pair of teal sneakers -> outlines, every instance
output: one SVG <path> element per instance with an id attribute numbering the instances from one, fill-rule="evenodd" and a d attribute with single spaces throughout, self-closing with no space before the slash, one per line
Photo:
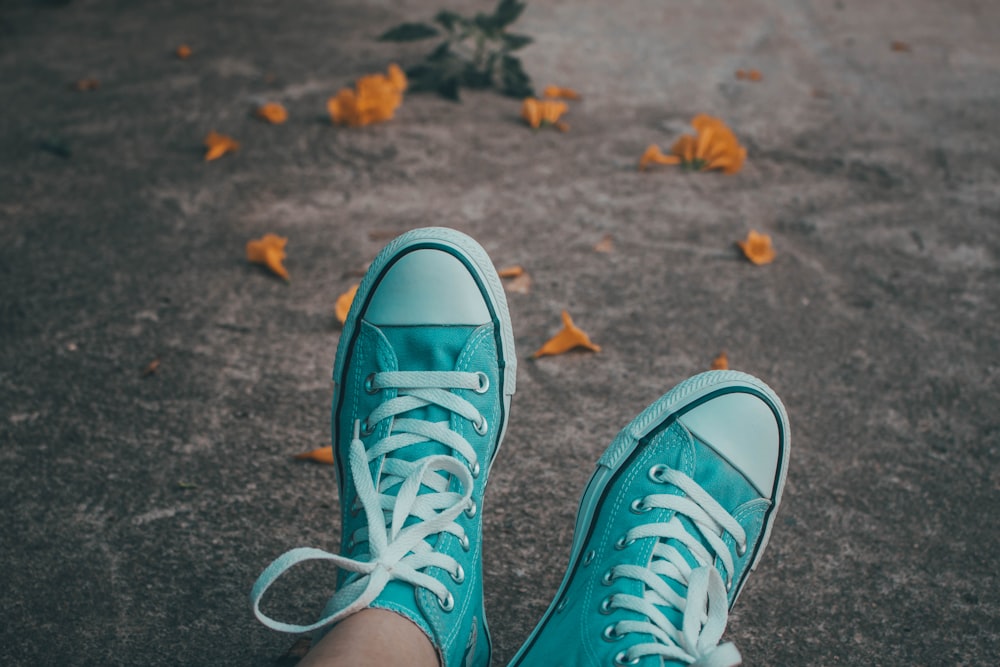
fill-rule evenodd
<path id="1" fill-rule="evenodd" d="M 290 632 L 321 630 L 366 607 L 396 611 L 413 622 L 430 638 L 443 667 L 484 666 L 490 664 L 491 646 L 483 601 L 481 507 L 489 473 L 505 433 L 516 377 L 513 334 L 503 288 L 487 253 L 470 237 L 448 228 L 414 229 L 393 241 L 376 257 L 357 291 L 336 353 L 332 426 L 343 534 L 339 555 L 312 548 L 295 548 L 275 560 L 259 577 L 250 594 L 256 616 L 270 628 Z M 741 657 L 732 643 L 720 643 L 730 609 L 767 545 L 788 468 L 789 424 L 781 401 L 763 382 L 740 372 L 710 371 L 683 381 L 638 415 L 603 453 L 580 502 L 568 570 L 552 603 L 511 664 L 516 666 L 737 665 Z M 259 608 L 265 591 L 286 569 L 308 560 L 330 561 L 339 568 L 336 590 L 317 622 L 304 626 L 277 622 Z"/>

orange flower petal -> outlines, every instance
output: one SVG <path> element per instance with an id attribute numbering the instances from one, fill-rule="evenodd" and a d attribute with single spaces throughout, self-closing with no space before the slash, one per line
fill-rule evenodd
<path id="1" fill-rule="evenodd" d="M 217 159 L 230 152 L 233 152 L 239 149 L 239 143 L 230 137 L 212 131 L 205 137 L 204 144 L 207 150 L 205 156 L 205 161 L 211 161 Z"/>
<path id="2" fill-rule="evenodd" d="M 721 351 L 718 355 L 711 363 L 710 370 L 729 370 L 729 364 L 727 355 L 725 351 Z"/>
<path id="3" fill-rule="evenodd" d="M 513 265 L 511 266 L 505 267 L 498 270 L 498 276 L 501 278 L 515 278 L 524 274 L 525 271 L 521 265 Z"/>
<path id="4" fill-rule="evenodd" d="M 333 464 L 334 460 L 332 446 L 325 446 L 294 455 L 293 458 L 297 460 L 306 460 L 324 464 Z"/>
<path id="5" fill-rule="evenodd" d="M 577 347 L 582 347 L 597 352 L 601 351 L 601 347 L 590 340 L 589 336 L 575 325 L 567 311 L 563 309 L 562 316 L 563 328 L 533 354 L 533 358 L 549 355 L 556 355 L 564 353 Z"/>
<path id="6" fill-rule="evenodd" d="M 355 89 L 345 88 L 327 101 L 327 108 L 334 123 L 355 127 L 388 120 L 394 117 L 394 112 L 402 102 L 403 92 L 407 86 L 407 80 L 404 72 L 396 64 L 390 64 L 387 75 L 375 74 L 363 76 L 356 81 Z"/>
<path id="7" fill-rule="evenodd" d="M 144 368 L 141 374 L 141 377 L 147 377 L 156 373 L 159 369 L 161 362 L 159 358 L 155 358 Z"/>
<path id="8" fill-rule="evenodd" d="M 408 81 L 406 75 L 400 67 L 394 63 L 391 63 L 388 69 L 388 79 L 398 91 L 404 91 L 408 86 Z"/>
<path id="9" fill-rule="evenodd" d="M 83 92 L 97 90 L 101 84 L 96 78 L 85 78 L 79 80 L 74 84 L 74 88 L 78 91 Z"/>
<path id="10" fill-rule="evenodd" d="M 640 171 L 645 170 L 650 164 L 671 165 L 680 164 L 681 158 L 675 155 L 667 155 L 663 154 L 659 146 L 655 144 L 650 144 L 646 149 L 640 159 L 638 167 Z"/>
<path id="11" fill-rule="evenodd" d="M 545 87 L 543 94 L 544 97 L 553 98 L 558 98 L 574 100 L 580 99 L 579 93 L 572 88 L 550 85 Z"/>
<path id="12" fill-rule="evenodd" d="M 613 252 L 615 247 L 613 238 L 611 234 L 605 234 L 599 242 L 592 247 L 596 252 L 603 253 L 609 253 Z"/>
<path id="13" fill-rule="evenodd" d="M 352 304 L 358 289 L 359 285 L 355 284 L 337 298 L 334 309 L 337 320 L 343 325 L 346 321 Z"/>
<path id="14" fill-rule="evenodd" d="M 750 81 L 758 82 L 762 80 L 762 75 L 759 71 L 755 69 L 748 70 L 747 76 Z"/>
<path id="15" fill-rule="evenodd" d="M 774 261 L 776 254 L 769 235 L 760 234 L 754 230 L 750 230 L 746 239 L 737 243 L 743 252 L 747 259 L 756 265 L 761 265 L 770 263 Z"/>
<path id="16" fill-rule="evenodd" d="M 190 57 L 193 52 L 190 46 L 186 44 L 180 44 L 176 49 L 175 53 L 178 58 L 182 59 L 186 59 Z"/>
<path id="17" fill-rule="evenodd" d="M 251 262 L 264 265 L 274 273 L 287 281 L 289 277 L 288 273 L 282 263 L 286 256 L 284 249 L 287 243 L 287 238 L 268 233 L 260 239 L 249 241 L 246 245 L 247 260 Z"/>
<path id="18" fill-rule="evenodd" d="M 288 115 L 287 110 L 279 103 L 272 102 L 263 105 L 257 109 L 256 113 L 257 117 L 272 124 L 281 124 L 287 121 Z"/>
<path id="19" fill-rule="evenodd" d="M 695 137 L 683 135 L 676 141 L 671 150 L 686 168 L 702 170 L 720 169 L 726 174 L 736 173 L 742 168 L 746 155 L 746 150 L 739 143 L 732 131 L 719 119 L 703 114 L 699 114 L 690 121 L 697 133 Z"/>
<path id="20" fill-rule="evenodd" d="M 521 116 L 530 127 L 537 129 L 543 125 L 551 125 L 562 131 L 567 131 L 570 127 L 565 123 L 560 121 L 561 116 L 569 109 L 564 102 L 555 100 L 540 100 L 530 97 L 523 100 L 521 112 Z"/>
<path id="21" fill-rule="evenodd" d="M 521 112 L 522 117 L 529 126 L 535 129 L 540 127 L 542 118 L 541 113 L 541 108 L 538 100 L 530 97 L 523 100 Z"/>

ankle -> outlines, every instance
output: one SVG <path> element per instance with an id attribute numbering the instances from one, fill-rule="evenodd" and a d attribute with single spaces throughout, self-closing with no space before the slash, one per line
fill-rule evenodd
<path id="1" fill-rule="evenodd" d="M 440 660 L 438 654 L 427 635 L 415 624 L 406 617 L 391 611 L 380 609 L 365 609 L 341 621 L 316 643 L 303 660 L 299 663 L 299 667 L 315 667 L 337 665 L 357 667 L 440 667 Z"/>

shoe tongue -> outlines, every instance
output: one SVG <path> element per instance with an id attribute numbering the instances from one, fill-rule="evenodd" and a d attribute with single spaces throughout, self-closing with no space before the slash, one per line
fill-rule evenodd
<path id="1" fill-rule="evenodd" d="M 476 326 L 418 326 L 382 326 L 379 329 L 392 349 L 399 371 L 454 371 L 470 335 L 475 331 Z M 434 454 L 449 454 L 451 449 L 439 443 L 429 442 L 409 446 L 392 454 L 396 458 L 412 461 Z M 401 414 L 396 418 L 410 418 L 435 422 L 448 421 L 451 417 L 450 411 L 435 405 L 430 405 Z"/>

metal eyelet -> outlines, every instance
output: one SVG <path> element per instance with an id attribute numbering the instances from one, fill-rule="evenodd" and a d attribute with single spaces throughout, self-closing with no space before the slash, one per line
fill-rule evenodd
<path id="1" fill-rule="evenodd" d="M 455 601 L 453 595 L 449 592 L 444 600 L 438 598 L 438 603 L 442 610 L 446 612 L 449 612 L 453 610 L 455 605 Z"/>
<path id="2" fill-rule="evenodd" d="M 490 385 L 489 377 L 485 373 L 481 372 L 476 373 L 478 380 L 478 386 L 473 390 L 478 394 L 483 394 L 489 389 Z"/>
<path id="3" fill-rule="evenodd" d="M 596 555 L 596 550 L 590 550 L 585 556 L 582 562 L 584 567 L 588 566 L 594 559 Z"/>
<path id="4" fill-rule="evenodd" d="M 364 382 L 364 390 L 369 394 L 373 394 L 378 393 L 379 389 L 374 386 L 375 373 L 370 373 L 366 378 Z"/>
<path id="5" fill-rule="evenodd" d="M 467 535 L 463 535 L 459 538 L 459 542 L 462 549 L 467 552 L 470 550 L 470 541 Z"/>
<path id="6" fill-rule="evenodd" d="M 555 613 L 561 613 L 565 609 L 568 604 L 568 598 L 564 597 L 558 604 L 555 609 Z"/>
<path id="7" fill-rule="evenodd" d="M 470 471 L 474 479 L 478 478 L 481 471 L 480 465 L 478 461 L 474 461 L 470 467 Z"/>
<path id="8" fill-rule="evenodd" d="M 602 633 L 602 637 L 607 641 L 611 642 L 615 642 L 619 641 L 624 638 L 624 635 L 617 633 L 615 629 L 616 625 L 608 625 Z"/>
<path id="9" fill-rule="evenodd" d="M 456 572 L 450 573 L 450 575 L 453 581 L 457 584 L 462 584 L 465 580 L 465 574 L 464 570 L 460 564 L 458 564 Z"/>
<path id="10" fill-rule="evenodd" d="M 661 477 L 662 473 L 669 469 L 669 466 L 662 464 L 656 464 L 649 469 L 648 474 L 649 479 L 655 482 L 660 483 L 664 483 L 664 481 Z"/>
<path id="11" fill-rule="evenodd" d="M 356 502 L 351 506 L 349 512 L 351 517 L 355 517 L 362 511 L 363 507 Z"/>
<path id="12" fill-rule="evenodd" d="M 618 666 L 622 666 L 633 665 L 637 664 L 641 659 L 639 656 L 630 660 L 627 657 L 627 652 L 623 651 L 617 654 L 614 659 L 614 664 Z"/>
<path id="13" fill-rule="evenodd" d="M 375 425 L 369 425 L 367 418 L 361 422 L 360 435 L 365 437 L 369 436 L 373 434 L 375 430 Z"/>
<path id="14" fill-rule="evenodd" d="M 483 416 L 479 422 L 473 422 L 473 427 L 476 433 L 481 436 L 486 434 L 488 431 L 488 424 L 486 418 Z"/>
<path id="15" fill-rule="evenodd" d="M 613 570 L 609 570 L 601 577 L 601 583 L 606 586 L 610 586 L 614 582 L 615 578 Z"/>
<path id="16" fill-rule="evenodd" d="M 644 499 L 640 498 L 636 498 L 630 505 L 630 511 L 636 514 L 641 514 L 646 513 L 652 510 L 654 508 L 644 505 Z"/>
<path id="17" fill-rule="evenodd" d="M 465 516 L 471 519 L 475 517 L 477 512 L 477 505 L 474 500 L 470 500 L 470 506 L 464 510 Z"/>
<path id="18" fill-rule="evenodd" d="M 599 613 L 606 615 L 610 614 L 613 610 L 611 606 L 614 596 L 612 595 L 603 599 L 599 606 Z"/>
<path id="19" fill-rule="evenodd" d="M 737 544 L 736 547 L 736 552 L 738 557 L 741 557 L 745 555 L 747 551 L 747 545 L 745 544 L 741 545 Z"/>
<path id="20" fill-rule="evenodd" d="M 627 539 L 627 535 L 624 535 L 615 542 L 614 547 L 617 550 L 623 550 L 635 543 L 635 539 Z"/>

